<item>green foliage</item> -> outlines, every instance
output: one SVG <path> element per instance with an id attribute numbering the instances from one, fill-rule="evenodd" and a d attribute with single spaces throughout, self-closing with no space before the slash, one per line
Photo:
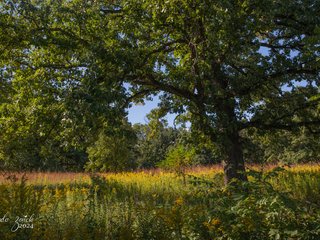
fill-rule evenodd
<path id="1" fill-rule="evenodd" d="M 209 164 L 220 163 L 223 158 L 218 146 L 211 141 L 210 137 L 200 132 L 195 131 L 191 130 L 192 131 L 182 128 L 180 128 L 178 137 L 176 141 L 176 144 L 184 145 L 187 148 L 193 148 L 195 152 L 195 155 L 193 159 L 193 165 L 197 164 L 201 165 L 200 164 L 204 165 Z"/>
<path id="2" fill-rule="evenodd" d="M 91 146 L 87 148 L 88 156 L 89 160 L 86 165 L 86 170 L 91 171 L 118 171 L 131 170 L 135 168 L 135 161 L 133 153 L 133 148 L 136 140 L 133 132 L 130 125 L 126 122 L 125 125 L 120 126 L 118 129 L 114 127 L 108 131 L 108 127 L 101 131 L 96 142 Z"/>
<path id="3" fill-rule="evenodd" d="M 307 129 L 301 128 L 295 132 L 283 131 L 273 131 L 268 133 L 261 131 L 250 131 L 250 136 L 248 132 L 246 138 L 248 139 L 245 143 L 245 156 L 248 162 L 257 163 L 274 163 L 279 162 L 283 164 L 293 164 L 307 162 L 317 162 L 320 158 L 320 152 L 319 137 L 317 133 L 312 133 Z"/>
<path id="4" fill-rule="evenodd" d="M 118 106 L 123 105 L 124 88 L 109 82 L 102 82 L 101 75 L 105 79 L 111 76 L 110 69 L 102 68 L 91 56 L 87 48 L 76 50 L 80 45 L 79 39 L 75 39 L 69 42 L 69 38 L 82 32 L 76 27 L 84 23 L 82 18 L 72 16 L 75 12 L 84 10 L 79 7 L 79 1 L 68 2 L 63 3 L 47 1 L 27 1 L 20 4 L 10 1 L 1 1 L 0 6 L 0 47 L 1 51 L 0 70 L 0 92 L 1 96 L 0 107 L 0 160 L 3 167 L 9 169 L 82 170 L 87 159 L 86 149 L 96 138 L 100 129 L 107 118 L 112 119 L 115 125 L 124 115 L 124 110 Z M 93 8 L 85 13 L 92 15 L 86 20 L 92 24 L 96 19 Z M 61 22 L 67 22 L 64 27 L 59 26 Z M 61 32 L 70 33 L 66 36 Z M 90 69 L 95 68 L 94 74 Z"/>
<path id="5" fill-rule="evenodd" d="M 137 162 L 139 168 L 152 168 L 157 166 L 167 158 L 168 154 L 177 146 L 184 148 L 188 148 L 193 149 L 194 153 L 192 157 L 192 165 L 199 164 L 212 164 L 221 161 L 221 156 L 218 151 L 217 146 L 212 143 L 208 137 L 200 133 L 194 133 L 183 127 L 176 128 L 168 127 L 166 122 L 161 117 L 161 109 L 155 109 L 148 115 L 149 123 L 146 125 L 137 124 L 133 126 L 135 132 L 138 140 L 135 146 L 135 151 Z M 174 158 L 170 161 L 174 162 Z"/>
<path id="6" fill-rule="evenodd" d="M 178 171 L 178 172 L 183 171 L 183 169 L 190 166 L 194 163 L 195 165 L 194 160 L 196 153 L 194 148 L 182 145 L 176 145 L 178 146 L 173 146 L 168 152 L 166 158 L 161 162 L 160 162 L 158 166 L 171 169 Z"/>
<path id="7" fill-rule="evenodd" d="M 134 149 L 136 159 L 138 168 L 152 168 L 156 167 L 157 163 L 158 163 L 164 159 L 167 153 L 168 149 L 174 142 L 178 135 L 178 131 L 170 127 L 160 126 L 156 131 L 152 130 L 152 126 L 148 125 L 134 125 L 133 127 L 135 132 L 137 136 L 137 142 Z"/>

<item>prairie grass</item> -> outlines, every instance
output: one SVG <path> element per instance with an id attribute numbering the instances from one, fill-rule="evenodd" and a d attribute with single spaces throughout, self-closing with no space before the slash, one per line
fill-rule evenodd
<path id="1" fill-rule="evenodd" d="M 24 173 L 2 173 L 0 180 L 0 220 L 5 215 L 10 218 L 8 222 L 0 222 L 0 239 L 124 239 L 229 239 L 320 239 L 320 166 L 315 164 L 279 167 L 273 165 L 267 166 L 248 166 L 249 182 L 224 187 L 222 167 L 218 165 L 185 169 L 184 176 L 171 172 L 158 169 L 152 170 L 121 173 L 102 173 L 98 174 L 76 173 L 44 173 L 40 172 Z M 21 228 L 13 233 L 11 228 L 17 216 L 33 216 L 33 228 Z"/>

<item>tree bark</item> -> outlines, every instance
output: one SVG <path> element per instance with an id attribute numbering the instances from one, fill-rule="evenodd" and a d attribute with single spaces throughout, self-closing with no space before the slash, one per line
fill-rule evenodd
<path id="1" fill-rule="evenodd" d="M 234 95 L 229 91 L 230 87 L 228 79 L 224 75 L 221 64 L 218 62 L 212 61 L 212 81 L 214 89 L 215 100 L 217 119 L 216 126 L 214 126 L 218 129 L 217 136 L 217 142 L 220 146 L 225 158 L 224 161 L 224 178 L 225 184 L 228 184 L 234 179 L 242 181 L 247 181 L 245 170 L 242 145 L 240 140 L 239 129 L 239 123 L 237 118 L 236 109 L 236 100 Z"/>
<path id="2" fill-rule="evenodd" d="M 227 186 L 233 180 L 247 181 L 247 177 L 245 171 L 245 166 L 243 154 L 243 147 L 241 142 L 241 138 L 239 134 L 238 126 L 236 118 L 234 112 L 230 112 L 230 108 L 224 108 L 225 111 L 220 114 L 224 116 L 224 119 L 218 125 L 221 131 L 216 132 L 215 137 L 213 141 L 217 143 L 224 157 L 223 161 L 224 175 L 224 182 Z"/>
<path id="3" fill-rule="evenodd" d="M 226 185 L 230 183 L 234 179 L 242 181 L 247 181 L 247 177 L 245 173 L 245 167 L 244 162 L 242 145 L 240 141 L 240 137 L 238 132 L 236 131 L 229 136 L 226 142 L 229 146 L 224 146 L 226 154 L 226 159 L 225 159 L 223 164 L 224 170 L 224 181 Z"/>

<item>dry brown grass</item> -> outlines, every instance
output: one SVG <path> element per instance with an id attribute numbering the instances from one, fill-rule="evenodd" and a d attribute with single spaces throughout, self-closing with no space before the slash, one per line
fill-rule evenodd
<path id="1" fill-rule="evenodd" d="M 28 184 L 43 185 L 51 184 L 55 184 L 86 183 L 90 182 L 90 173 L 80 172 L 25 172 L 12 172 L 4 171 L 0 173 L 0 184 L 13 182 L 11 181 L 15 179 L 18 180 L 25 176 Z M 204 166 L 194 166 L 186 169 L 186 174 L 191 174 L 207 176 L 218 173 L 223 173 L 223 166 L 220 164 L 214 164 L 216 165 Z M 296 165 L 284 166 L 288 171 L 299 172 L 316 172 L 320 171 L 320 166 L 319 162 L 314 164 L 300 164 Z M 162 174 L 166 174 L 167 171 L 157 168 L 153 169 L 145 170 L 141 170 L 135 171 L 130 173 L 131 176 L 135 175 L 139 175 L 139 173 L 143 173 L 152 176 Z M 245 167 L 248 169 L 259 171 L 268 171 L 279 166 L 274 164 L 264 165 L 252 164 Z M 127 174 L 125 173 L 101 173 L 102 176 L 106 177 Z"/>
<path id="2" fill-rule="evenodd" d="M 13 181 L 11 180 L 18 180 L 22 178 L 24 175 L 27 180 L 29 180 L 27 182 L 31 184 L 37 184 L 41 185 L 52 184 L 64 184 L 69 183 L 84 182 L 88 182 L 90 178 L 88 173 L 63 172 L 1 172 L 0 175 L 0 183 L 8 183 Z"/>

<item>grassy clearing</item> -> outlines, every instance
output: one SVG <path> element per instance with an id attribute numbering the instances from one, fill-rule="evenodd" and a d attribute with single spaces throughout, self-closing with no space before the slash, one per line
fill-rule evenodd
<path id="1" fill-rule="evenodd" d="M 250 166 L 248 171 L 250 182 L 245 184 L 238 183 L 228 187 L 223 187 L 223 175 L 221 166 L 199 167 L 186 170 L 184 176 L 159 170 L 124 173 L 113 173 L 93 175 L 81 173 L 3 173 L 0 182 L 0 239 L 156 239 L 320 239 L 320 165 L 299 165 L 280 169 L 270 166 L 264 167 L 261 173 L 261 166 Z M 32 216 L 32 227 L 16 223 L 16 217 Z M 19 227 L 16 231 L 12 231 L 12 227 Z M 4 217 L 10 220 L 1 222 Z"/>

